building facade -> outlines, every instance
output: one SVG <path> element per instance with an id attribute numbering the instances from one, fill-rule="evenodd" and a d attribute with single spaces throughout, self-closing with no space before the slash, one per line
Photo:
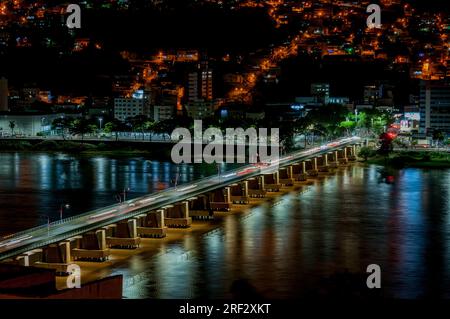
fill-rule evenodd
<path id="1" fill-rule="evenodd" d="M 213 72 L 209 67 L 207 62 L 201 62 L 199 65 L 197 70 L 188 74 L 188 92 L 187 96 L 188 104 L 199 100 L 211 101 L 213 98 Z"/>
<path id="2" fill-rule="evenodd" d="M 438 130 L 450 135 L 450 84 L 442 81 L 422 81 L 420 86 L 419 105 L 420 116 L 419 135 L 422 137 L 432 137 L 434 131 Z"/>
<path id="3" fill-rule="evenodd" d="M 49 134 L 51 131 L 51 125 L 54 120 L 63 116 L 63 114 L 4 114 L 0 115 L 0 135 L 6 137 L 14 135 L 27 136 L 37 136 L 38 133 Z"/>
<path id="4" fill-rule="evenodd" d="M 116 98 L 114 101 L 114 118 L 123 121 L 128 120 L 126 119 L 131 118 L 142 115 L 150 116 L 149 107 L 146 98 Z"/>

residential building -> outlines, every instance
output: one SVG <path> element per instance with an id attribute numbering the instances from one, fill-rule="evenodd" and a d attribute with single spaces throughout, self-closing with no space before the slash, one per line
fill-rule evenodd
<path id="1" fill-rule="evenodd" d="M 208 62 L 204 61 L 199 64 L 198 69 L 188 74 L 188 93 L 187 98 L 189 103 L 199 100 L 211 101 L 213 98 L 213 74 L 212 70 L 208 67 Z"/>
<path id="2" fill-rule="evenodd" d="M 450 133 L 450 84 L 442 81 L 421 81 L 420 89 L 419 102 L 420 118 L 419 135 L 422 137 L 431 137 L 434 131 L 439 130 L 445 132 L 448 136 Z"/>
<path id="3" fill-rule="evenodd" d="M 174 116 L 175 110 L 175 106 L 173 105 L 155 105 L 153 108 L 153 120 L 157 122 L 172 119 Z"/>
<path id="4" fill-rule="evenodd" d="M 132 118 L 140 115 L 144 115 L 150 117 L 152 116 L 151 112 L 150 101 L 150 93 L 142 90 L 137 90 L 133 95 L 133 97 L 129 98 L 116 98 L 114 101 L 114 117 L 119 120 L 124 121 L 129 118 Z"/>

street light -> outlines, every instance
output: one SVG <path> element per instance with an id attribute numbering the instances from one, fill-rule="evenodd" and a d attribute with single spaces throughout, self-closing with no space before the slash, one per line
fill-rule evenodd
<path id="1" fill-rule="evenodd" d="M 131 188 L 124 188 L 122 193 L 120 193 L 116 195 L 116 199 L 117 199 L 119 203 L 124 202 L 126 201 L 126 195 L 128 191 L 129 193 L 130 189 Z M 123 202 L 122 200 L 122 194 L 123 195 Z"/>
<path id="2" fill-rule="evenodd" d="M 100 131 L 102 129 L 102 125 L 103 117 L 99 117 L 98 119 L 99 121 L 99 125 Z"/>
<path id="3" fill-rule="evenodd" d="M 64 209 L 70 209 L 70 204 L 61 204 L 60 207 L 60 220 L 64 219 L 63 218 L 63 215 Z"/>

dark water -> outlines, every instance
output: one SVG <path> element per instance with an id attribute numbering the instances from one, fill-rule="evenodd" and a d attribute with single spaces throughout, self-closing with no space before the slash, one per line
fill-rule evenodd
<path id="1" fill-rule="evenodd" d="M 335 294 L 366 295 L 366 267 L 370 264 L 379 264 L 382 272 L 382 296 L 409 298 L 432 297 L 450 297 L 450 170 L 430 170 L 410 169 L 388 172 L 376 166 L 365 167 L 353 166 L 305 187 L 302 193 L 291 193 L 270 204 L 256 208 L 247 214 L 226 216 L 216 229 L 203 235 L 185 232 L 182 240 L 168 244 L 162 243 L 156 255 L 140 254 L 128 259 L 111 274 L 124 274 L 124 298 L 195 298 L 199 297 L 226 298 L 234 296 L 233 284 L 242 293 L 260 295 L 267 298 L 288 298 Z M 73 208 L 65 213 L 72 214 L 114 203 L 114 195 L 123 187 L 131 187 L 130 196 L 137 196 L 167 186 L 179 170 L 181 183 L 216 172 L 214 167 L 177 167 L 167 163 L 152 162 L 141 159 L 78 158 L 66 155 L 30 154 L 11 154 L 0 154 L 0 228 L 2 232 L 10 232 L 44 222 L 40 215 L 49 213 L 56 220 L 59 216 L 59 206 L 62 201 L 69 201 Z"/>
<path id="2" fill-rule="evenodd" d="M 215 174 L 218 168 L 211 166 L 198 166 L 176 165 L 166 162 L 151 161 L 144 158 L 135 158 L 79 157 L 63 154 L 0 153 L 0 235 L 14 232 L 47 223 L 47 214 L 53 220 L 58 220 L 60 216 L 60 208 L 62 204 L 70 204 L 70 209 L 64 209 L 63 217 L 73 216 L 94 209 L 114 204 L 118 201 L 115 197 L 125 189 L 130 189 L 125 196 L 129 199 L 169 187 L 178 174 L 177 184 L 182 184 L 207 175 Z"/>

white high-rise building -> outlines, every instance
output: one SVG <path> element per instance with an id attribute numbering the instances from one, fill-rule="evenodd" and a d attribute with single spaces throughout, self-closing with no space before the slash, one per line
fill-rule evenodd
<path id="1" fill-rule="evenodd" d="M 114 117 L 119 120 L 124 121 L 129 118 L 132 118 L 139 115 L 147 115 L 145 111 L 145 99 L 127 98 L 116 98 L 114 101 Z"/>

